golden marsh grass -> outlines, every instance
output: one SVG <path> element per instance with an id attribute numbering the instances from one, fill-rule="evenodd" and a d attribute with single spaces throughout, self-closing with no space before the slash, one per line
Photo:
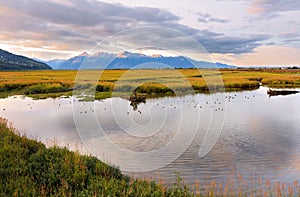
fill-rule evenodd
<path id="1" fill-rule="evenodd" d="M 290 88 L 300 87 L 300 70 L 260 69 L 229 69 L 213 70 L 203 69 L 199 70 L 193 69 L 182 69 L 176 70 L 170 69 L 152 70 L 106 70 L 102 71 L 90 70 L 80 71 L 80 75 L 75 71 L 29 71 L 7 72 L 0 72 L 0 92 L 2 97 L 15 94 L 23 94 L 35 97 L 41 97 L 65 95 L 70 95 L 73 89 L 75 78 L 80 84 L 92 87 L 97 86 L 96 91 L 96 95 L 102 95 L 103 92 L 120 92 L 132 91 L 141 85 L 144 91 L 148 94 L 159 94 L 167 92 L 161 88 L 167 87 L 172 90 L 178 90 L 183 92 L 192 87 L 197 92 L 208 92 L 206 81 L 217 79 L 211 85 L 218 91 L 224 91 L 253 89 L 258 88 L 260 83 L 269 87 Z M 98 77 L 101 72 L 101 78 Z M 103 95 L 109 95 L 106 93 Z"/>

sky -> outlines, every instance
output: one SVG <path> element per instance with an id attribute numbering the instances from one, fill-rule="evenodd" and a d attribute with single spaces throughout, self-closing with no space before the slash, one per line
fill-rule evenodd
<path id="1" fill-rule="evenodd" d="M 263 65 L 275 66 L 282 65 L 300 65 L 300 0 L 294 0 L 171 0 L 100 0 L 20 0 L 10 1 L 0 0 L 0 48 L 14 53 L 44 60 L 57 59 L 66 59 L 80 54 L 84 51 L 91 53 L 96 50 L 109 52 L 110 47 L 102 47 L 98 43 L 105 43 L 111 46 L 122 45 L 122 49 L 140 48 L 143 44 L 160 48 L 164 46 L 166 50 L 189 53 L 192 57 L 197 53 L 197 49 L 192 47 L 185 38 L 193 39 L 203 47 L 214 61 L 240 66 Z M 154 27 L 160 30 L 148 32 L 141 30 L 146 27 Z M 139 49 L 146 53 L 148 49 Z M 158 50 L 148 50 L 154 53 Z M 113 41 L 109 43 L 102 40 Z M 176 31 L 181 33 L 171 33 Z"/>

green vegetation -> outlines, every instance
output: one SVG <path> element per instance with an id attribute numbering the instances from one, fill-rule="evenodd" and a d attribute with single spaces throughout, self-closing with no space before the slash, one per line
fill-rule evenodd
<path id="1" fill-rule="evenodd" d="M 172 187 L 168 188 L 160 184 L 150 180 L 136 179 L 131 178 L 122 174 L 120 170 L 112 166 L 107 165 L 96 158 L 91 156 L 81 155 L 77 152 L 70 151 L 65 148 L 53 147 L 47 148 L 41 143 L 21 135 L 10 125 L 8 125 L 6 120 L 0 118 L 0 196 L 164 196 L 173 197 L 184 196 L 205 196 L 209 197 L 220 196 L 286 196 L 291 197 L 300 195 L 300 186 L 296 180 L 293 184 L 288 185 L 276 182 L 272 185 L 269 180 L 264 182 L 259 178 L 256 180 L 252 179 L 250 183 L 246 181 L 238 174 L 234 179 L 233 175 L 229 175 L 228 183 L 218 183 L 215 181 L 206 182 L 200 185 L 199 181 L 196 181 L 194 185 L 187 186 L 176 171 L 176 180 Z M 161 184 L 164 181 L 160 180 Z"/>
<path id="2" fill-rule="evenodd" d="M 153 182 L 137 179 L 131 179 L 121 173 L 119 169 L 115 168 L 103 163 L 96 158 L 91 156 L 83 156 L 76 152 L 69 151 L 65 148 L 52 147 L 47 149 L 43 144 L 27 138 L 16 133 L 16 130 L 7 126 L 6 120 L 0 119 L 0 196 L 148 196 L 152 195 L 159 196 L 172 196 L 172 192 L 180 192 L 180 189 L 172 191 L 164 191 L 163 187 Z"/>
<path id="3" fill-rule="evenodd" d="M 22 56 L 16 55 L 0 49 L 0 70 L 51 70 L 52 68 L 47 65 L 47 64 L 39 62 L 29 58 Z"/>
<path id="4" fill-rule="evenodd" d="M 0 72 L 0 96 L 5 97 L 9 95 L 22 94 L 36 98 L 43 98 L 61 96 L 63 95 L 68 96 L 72 95 L 72 90 L 86 90 L 94 94 L 96 99 L 100 99 L 135 92 L 147 97 L 168 96 L 190 93 L 192 91 L 204 93 L 211 91 L 230 91 L 249 90 L 258 88 L 260 84 L 271 87 L 286 88 L 293 88 L 300 87 L 300 69 L 224 69 L 220 70 L 206 69 L 199 70 L 193 69 L 163 69 L 161 70 L 108 70 L 102 71 L 90 70 L 80 71 L 80 75 L 75 71 L 30 71 L 8 72 Z M 74 89 L 74 82 L 76 78 L 80 79 Z M 102 72 L 102 76 L 98 79 L 99 72 Z M 210 81 L 208 86 L 205 81 Z"/>

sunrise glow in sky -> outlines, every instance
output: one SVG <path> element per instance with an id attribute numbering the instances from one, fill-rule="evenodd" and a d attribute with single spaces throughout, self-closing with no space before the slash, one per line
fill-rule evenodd
<path id="1" fill-rule="evenodd" d="M 172 28 L 194 38 L 209 52 L 214 61 L 237 65 L 300 65 L 300 0 L 184 0 L 150 0 L 64 0 L 17 0 L 15 1 L 1 1 L 0 8 L 1 19 L 0 24 L 0 48 L 14 53 L 45 60 L 56 59 L 67 59 L 95 47 L 95 42 L 125 30 L 153 26 Z M 137 39 L 133 38 L 129 42 L 138 46 Z M 163 40 L 164 34 L 154 37 Z M 175 37 L 173 42 L 180 46 Z"/>

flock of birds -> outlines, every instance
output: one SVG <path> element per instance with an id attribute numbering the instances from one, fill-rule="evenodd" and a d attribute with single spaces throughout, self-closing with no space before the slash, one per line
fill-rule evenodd
<path id="1" fill-rule="evenodd" d="M 197 108 L 199 104 L 199 108 L 201 109 L 205 107 L 206 106 L 211 106 L 209 107 L 216 110 L 214 111 L 218 111 L 218 110 L 222 111 L 225 109 L 222 106 L 221 99 L 217 98 L 216 100 L 211 102 L 207 101 L 202 104 L 204 105 L 201 105 L 199 101 L 197 102 L 194 100 L 189 100 L 191 101 L 185 100 L 181 101 L 184 103 L 187 103 L 188 106 L 192 106 L 193 108 Z"/>
<path id="2" fill-rule="evenodd" d="M 236 94 L 229 94 L 222 98 L 216 98 L 212 101 L 213 100 L 207 101 L 198 101 L 194 99 L 188 100 L 189 99 L 181 100 L 182 104 L 195 109 L 204 109 L 208 107 L 212 110 L 216 111 L 224 111 L 225 109 L 225 105 L 224 101 L 227 102 L 231 102 L 237 99 L 238 95 Z M 164 105 L 163 103 L 158 102 L 154 104 L 161 107 L 161 109 L 179 109 L 180 107 L 179 105 L 171 104 Z M 138 109 L 136 110 L 131 111 L 133 112 L 127 111 L 126 114 L 129 115 L 131 114 L 129 113 L 137 113 L 142 114 L 142 111 Z M 88 111 L 95 112 L 93 108 L 88 109 L 90 110 L 80 111 L 76 111 L 81 114 L 88 113 Z M 252 96 L 244 96 L 245 101 L 246 100 L 250 100 L 250 99 L 255 97 L 255 95 L 250 95 Z M 106 107 L 102 107 L 103 111 L 108 111 L 110 110 Z"/>
<path id="3" fill-rule="evenodd" d="M 201 102 L 193 99 L 189 100 L 180 100 L 183 104 L 196 109 L 202 109 L 208 107 L 215 111 L 224 111 L 224 104 L 221 102 L 225 101 L 230 102 L 236 99 L 237 98 L 237 94 L 229 94 L 222 98 L 216 98 L 215 100 L 211 101 L 203 101 Z M 168 109 L 166 108 L 173 109 L 177 109 L 180 107 L 173 104 L 164 105 L 161 103 L 157 102 L 156 104 L 157 106 L 161 106 L 162 109 Z M 95 109 L 91 107 L 89 109 L 79 110 L 75 111 L 77 112 L 75 113 L 86 114 L 90 112 L 94 113 Z M 255 94 L 251 96 L 244 96 L 245 101 L 246 100 L 250 100 L 251 98 L 255 98 Z M 29 107 L 29 111 L 33 109 L 33 104 L 35 103 L 28 103 L 27 106 Z M 138 110 L 133 110 L 140 114 L 142 114 L 142 110 L 136 109 Z M 102 107 L 103 111 L 108 111 L 108 107 Z M 62 103 L 57 104 L 59 108 L 62 106 Z M 127 111 L 127 115 L 128 115 L 132 112 L 128 111 Z M 86 105 L 84 101 L 83 100 L 82 105 Z M 2 108 L 3 111 L 7 110 L 5 109 L 7 108 Z M 69 104 L 72 104 L 71 100 L 70 102 L 69 100 Z M 73 102 L 77 102 L 74 99 Z"/>

